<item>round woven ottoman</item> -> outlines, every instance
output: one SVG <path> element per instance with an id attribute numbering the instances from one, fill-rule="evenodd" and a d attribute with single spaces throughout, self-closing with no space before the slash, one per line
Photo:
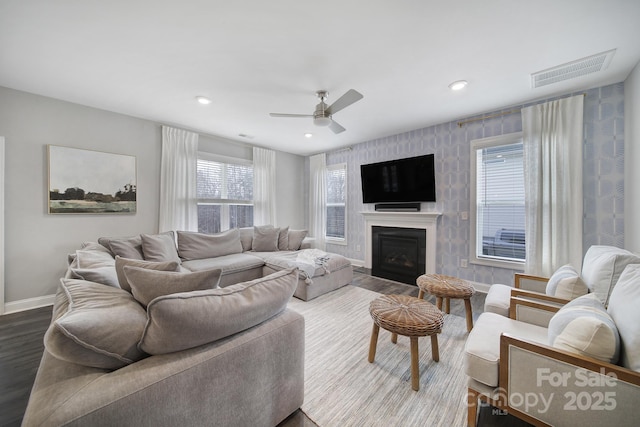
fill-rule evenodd
<path id="1" fill-rule="evenodd" d="M 416 282 L 419 288 L 419 293 L 418 298 L 422 299 L 425 292 L 435 296 L 437 306 L 441 311 L 443 299 L 445 300 L 445 312 L 450 313 L 450 299 L 463 299 L 465 304 L 467 331 L 470 332 L 473 327 L 473 319 L 470 299 L 475 293 L 475 289 L 471 284 L 464 280 L 455 277 L 437 274 L 426 274 L 418 277 Z"/>
<path id="2" fill-rule="evenodd" d="M 373 363 L 375 359 L 379 330 L 382 328 L 392 333 L 391 341 L 397 344 L 397 335 L 409 336 L 411 346 L 411 366 L 412 388 L 415 392 L 419 390 L 418 337 L 431 336 L 432 352 L 432 357 L 435 362 L 439 361 L 437 334 L 441 332 L 444 321 L 443 313 L 429 302 L 414 297 L 403 295 L 383 295 L 370 303 L 370 313 L 374 321 L 370 344 L 368 362 Z"/>

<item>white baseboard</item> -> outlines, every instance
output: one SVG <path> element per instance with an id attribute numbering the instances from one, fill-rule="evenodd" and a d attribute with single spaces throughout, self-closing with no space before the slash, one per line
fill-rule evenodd
<path id="1" fill-rule="evenodd" d="M 348 259 L 354 267 L 364 267 L 364 260 L 350 259 L 349 257 Z"/>
<path id="2" fill-rule="evenodd" d="M 4 308 L 4 314 L 8 314 L 53 305 L 55 299 L 55 295 L 51 294 L 53 295 L 49 295 L 21 300 L 5 303 Z"/>

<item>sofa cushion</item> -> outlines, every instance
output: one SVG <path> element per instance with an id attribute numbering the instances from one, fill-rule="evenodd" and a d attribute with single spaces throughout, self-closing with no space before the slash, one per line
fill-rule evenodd
<path id="1" fill-rule="evenodd" d="M 57 358 L 81 365 L 106 369 L 117 369 L 139 360 L 146 355 L 137 348 L 147 320 L 145 311 L 128 292 L 121 289 L 75 279 L 62 279 L 54 312 L 54 318 L 45 335 L 44 341 L 47 351 Z"/>
<path id="2" fill-rule="evenodd" d="M 546 290 L 547 295 L 571 300 L 588 293 L 588 288 L 578 273 L 573 266 L 567 264 L 557 269 L 549 279 L 547 283 Z"/>
<path id="3" fill-rule="evenodd" d="M 104 267 L 113 267 L 115 263 L 113 256 L 108 253 L 100 251 L 88 250 L 76 250 L 76 267 L 83 269 L 90 269 Z"/>
<path id="4" fill-rule="evenodd" d="M 116 238 L 102 237 L 98 239 L 98 242 L 105 247 L 109 249 L 114 256 L 118 255 L 124 258 L 135 259 L 144 259 L 142 248 L 142 240 L 140 236 L 136 236 L 124 238 Z"/>
<path id="5" fill-rule="evenodd" d="M 170 231 L 165 233 L 152 235 L 148 234 L 141 234 L 142 244 L 142 248 L 145 260 L 150 261 L 162 262 L 163 261 L 181 261 L 178 255 L 173 232 Z"/>
<path id="6" fill-rule="evenodd" d="M 256 256 L 252 253 L 242 253 L 238 254 L 232 254 L 219 257 L 198 260 L 184 261 L 181 265 L 191 271 L 199 271 L 217 268 L 221 269 L 223 275 L 235 272 L 257 268 L 261 268 L 264 264 L 264 260 Z"/>
<path id="7" fill-rule="evenodd" d="M 248 282 L 240 283 L 224 288 L 168 295 L 154 299 L 147 308 L 148 320 L 139 346 L 142 350 L 151 354 L 164 354 L 183 350 L 221 339 L 252 327 L 272 317 L 285 309 L 296 288 L 298 273 L 296 269 L 289 269 Z"/>
<path id="8" fill-rule="evenodd" d="M 124 266 L 130 266 L 137 267 L 160 271 L 173 271 L 175 272 L 180 271 L 180 263 L 173 261 L 158 262 L 124 258 L 116 255 L 115 264 L 115 271 L 119 285 L 123 289 L 131 292 L 131 287 L 124 272 Z"/>
<path id="9" fill-rule="evenodd" d="M 548 330 L 548 341 L 551 346 L 567 351 L 595 358 L 610 363 L 616 363 L 618 359 L 620 350 L 620 338 L 615 324 L 596 294 L 588 294 L 573 300 L 562 307 L 550 320 Z"/>
<path id="10" fill-rule="evenodd" d="M 617 281 L 625 267 L 629 264 L 640 264 L 640 257 L 626 250 L 611 246 L 594 245 L 590 247 L 584 257 L 581 275 L 591 293 L 595 293 L 606 306 L 608 305 L 608 298 Z"/>
<path id="11" fill-rule="evenodd" d="M 243 252 L 249 251 L 252 249 L 253 231 L 253 227 L 245 227 L 237 229 L 239 230 L 239 231 L 242 248 Z"/>
<path id="12" fill-rule="evenodd" d="M 288 233 L 288 250 L 299 250 L 304 239 L 308 235 L 308 230 L 292 230 L 290 229 Z"/>
<path id="13" fill-rule="evenodd" d="M 98 283 L 109 286 L 118 288 L 120 287 L 114 266 L 105 266 L 107 267 L 87 268 L 84 269 L 80 268 L 70 268 L 71 278 Z"/>
<path id="14" fill-rule="evenodd" d="M 499 378 L 500 340 L 500 334 L 505 333 L 511 334 L 519 338 L 543 344 L 547 342 L 547 329 L 542 327 L 518 321 L 493 313 L 482 313 L 479 317 L 468 337 L 465 346 L 465 371 L 467 375 L 482 383 L 492 387 L 497 387 Z"/>
<path id="15" fill-rule="evenodd" d="M 279 228 L 278 241 L 278 250 L 283 251 L 284 251 L 288 250 L 289 242 L 288 231 L 289 233 L 289 226 L 285 227 L 283 227 Z"/>
<path id="16" fill-rule="evenodd" d="M 176 293 L 217 288 L 220 279 L 221 269 L 216 269 L 185 273 L 153 270 L 131 266 L 124 266 L 124 273 L 132 291 L 134 298 L 143 305 L 146 306 L 154 299 L 160 296 Z"/>
<path id="17" fill-rule="evenodd" d="M 241 253 L 243 250 L 238 229 L 232 229 L 221 233 L 213 234 L 208 234 L 193 232 L 177 231 L 178 251 L 180 257 L 185 260 L 189 260 L 211 258 L 237 253 Z"/>
<path id="18" fill-rule="evenodd" d="M 636 371 L 640 371 L 640 264 L 633 264 L 627 266 L 621 275 L 611 294 L 607 310 L 610 315 L 617 326 L 621 341 L 620 364 L 625 367 Z"/>

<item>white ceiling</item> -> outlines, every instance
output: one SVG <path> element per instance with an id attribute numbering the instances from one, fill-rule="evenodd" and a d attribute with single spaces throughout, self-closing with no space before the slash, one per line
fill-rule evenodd
<path id="1" fill-rule="evenodd" d="M 556 95 L 623 81 L 640 59 L 640 0 L 541 0 L 533 1 L 495 0 L 430 1 L 426 0 L 327 0 L 315 2 L 299 0 L 248 0 L 235 2 L 215 0 L 100 0 L 1 0 L 0 5 L 0 86 L 26 91 L 292 153 L 308 155 Z M 610 66 L 605 71 L 532 90 L 529 74 L 612 49 L 617 49 Z M 334 119 L 348 130 L 336 136 L 328 128 L 314 127 L 311 119 L 269 117 L 269 112 L 311 114 L 317 101 L 315 90 L 329 90 L 329 104 L 352 87 L 364 95 L 364 99 L 335 114 Z M 461 78 L 470 82 L 462 92 L 450 92 L 448 84 Z M 195 102 L 196 95 L 210 96 L 214 103 L 204 107 Z M 310 140 L 303 136 L 305 131 L 315 134 Z"/>

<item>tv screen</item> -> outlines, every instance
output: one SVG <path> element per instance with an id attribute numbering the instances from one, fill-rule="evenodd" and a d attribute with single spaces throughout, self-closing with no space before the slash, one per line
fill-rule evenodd
<path id="1" fill-rule="evenodd" d="M 361 165 L 361 175 L 363 199 L 363 203 L 410 202 L 436 202 L 435 188 L 434 154 L 395 160 L 371 164 Z"/>

